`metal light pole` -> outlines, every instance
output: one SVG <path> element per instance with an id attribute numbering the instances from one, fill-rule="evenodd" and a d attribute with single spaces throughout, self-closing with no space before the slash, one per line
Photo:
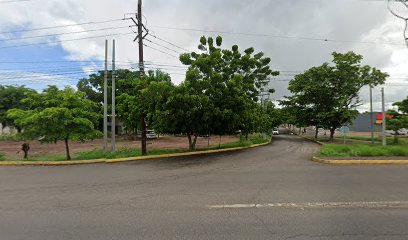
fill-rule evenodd
<path id="1" fill-rule="evenodd" d="M 383 87 L 381 91 L 382 93 L 382 128 L 383 138 L 382 142 L 383 146 L 385 146 L 387 145 L 386 136 L 386 121 L 385 104 L 385 96 L 384 89 Z"/>
<path id="2" fill-rule="evenodd" d="M 112 57 L 112 108 L 111 127 L 111 151 L 115 153 L 116 147 L 116 105 L 116 92 L 115 73 L 115 40 L 113 40 Z"/>
<path id="3" fill-rule="evenodd" d="M 104 81 L 104 116 L 103 123 L 104 141 L 104 145 L 103 147 L 106 152 L 108 148 L 108 142 L 107 144 L 108 137 L 107 122 L 107 101 L 108 77 L 108 40 L 105 40 L 105 62 Z"/>
<path id="4" fill-rule="evenodd" d="M 374 117 L 373 108 L 373 104 L 372 89 L 373 89 L 371 85 L 369 86 L 370 88 L 370 114 L 371 128 L 370 126 L 371 130 L 371 143 L 374 144 Z"/>

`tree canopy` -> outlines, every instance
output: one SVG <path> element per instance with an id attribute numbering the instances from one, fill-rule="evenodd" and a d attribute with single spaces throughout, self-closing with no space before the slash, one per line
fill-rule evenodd
<path id="1" fill-rule="evenodd" d="M 85 98 L 85 94 L 68 87 L 63 90 L 59 90 L 56 86 L 50 86 L 40 94 L 32 94 L 21 101 L 30 105 L 30 110 L 14 109 L 9 110 L 7 116 L 15 121 L 17 125 L 23 127 L 23 135 L 29 138 L 38 138 L 41 142 L 50 143 L 55 143 L 60 140 L 65 142 L 67 159 L 71 159 L 68 142 L 70 140 L 82 140 L 93 139 L 100 136 L 100 132 L 95 129 L 95 125 L 100 115 L 95 110 L 95 103 Z"/>
<path id="2" fill-rule="evenodd" d="M 318 67 L 314 67 L 297 76 L 289 83 L 289 89 L 293 96 L 286 97 L 286 101 L 281 102 L 286 106 L 290 108 L 297 118 L 297 124 L 304 126 L 312 125 L 324 127 L 330 130 L 330 139 L 333 140 L 335 129 L 351 122 L 359 114 L 356 109 L 361 103 L 359 97 L 359 93 L 362 87 L 371 85 L 374 86 L 384 83 L 388 75 L 375 68 L 365 65 L 361 65 L 362 56 L 351 52 L 345 54 L 334 52 L 332 64 L 326 63 Z"/>
<path id="3" fill-rule="evenodd" d="M 27 88 L 24 86 L 4 86 L 0 85 L 0 122 L 3 128 L 8 126 L 12 127 L 16 127 L 18 131 L 22 130 L 15 124 L 13 120 L 7 117 L 7 111 L 11 109 L 21 109 L 23 110 L 28 108 L 27 104 L 22 101 L 29 94 L 36 94 L 35 90 Z"/>

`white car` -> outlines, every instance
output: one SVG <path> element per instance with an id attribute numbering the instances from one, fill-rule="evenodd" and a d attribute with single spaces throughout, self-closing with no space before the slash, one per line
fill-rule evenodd
<path id="1" fill-rule="evenodd" d="M 279 135 L 279 130 L 275 128 L 274 130 L 273 128 L 273 133 L 272 131 L 273 135 Z"/>
<path id="2" fill-rule="evenodd" d="M 398 131 L 399 136 L 400 135 L 408 135 L 408 129 L 404 128 L 400 129 Z"/>
<path id="3" fill-rule="evenodd" d="M 147 139 L 156 139 L 157 137 L 157 135 L 154 130 L 147 130 L 146 135 Z"/>

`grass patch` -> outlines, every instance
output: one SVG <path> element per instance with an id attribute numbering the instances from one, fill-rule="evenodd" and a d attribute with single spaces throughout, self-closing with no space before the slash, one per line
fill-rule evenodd
<path id="1" fill-rule="evenodd" d="M 403 145 L 384 146 L 361 144 L 345 145 L 335 144 L 327 144 L 322 147 L 320 151 L 320 156 L 347 157 L 362 157 L 385 156 L 408 156 L 408 147 Z"/>
<path id="2" fill-rule="evenodd" d="M 106 151 L 100 149 L 96 149 L 91 151 L 83 152 L 78 153 L 75 158 L 77 160 L 82 160 L 103 159 L 107 159 L 124 158 L 142 156 L 141 150 L 140 149 L 132 148 L 121 148 L 123 149 L 119 149 L 115 152 L 104 152 Z M 185 152 L 188 150 L 176 149 L 163 150 L 161 149 L 151 149 L 153 150 L 148 150 L 148 155 L 158 155 L 176 153 Z"/>

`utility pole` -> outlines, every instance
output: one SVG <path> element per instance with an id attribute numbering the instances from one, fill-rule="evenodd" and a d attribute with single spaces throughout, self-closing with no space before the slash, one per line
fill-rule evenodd
<path id="1" fill-rule="evenodd" d="M 386 121 L 385 104 L 385 96 L 384 89 L 383 87 L 381 91 L 382 93 L 382 128 L 383 138 L 382 142 L 383 146 L 385 146 L 387 145 L 386 132 Z"/>
<path id="2" fill-rule="evenodd" d="M 370 90 L 370 118 L 371 128 L 370 126 L 371 130 L 371 144 L 374 144 L 374 123 L 373 106 L 373 102 L 372 91 L 372 87 L 371 85 L 369 86 Z"/>
<path id="3" fill-rule="evenodd" d="M 142 11 L 142 0 L 138 0 L 138 9 L 137 18 L 139 49 L 139 74 L 140 80 L 144 75 L 144 63 L 143 44 L 143 37 L 144 39 L 143 32 Z M 146 134 L 147 130 L 145 118 L 145 116 L 142 112 L 140 119 L 141 129 L 141 141 L 142 155 L 147 155 L 147 139 Z"/>
<path id="4" fill-rule="evenodd" d="M 104 116 L 103 123 L 104 141 L 104 151 L 107 151 L 108 147 L 108 142 L 107 144 L 108 137 L 107 122 L 107 99 L 108 73 L 108 40 L 105 40 L 105 62 L 104 81 Z"/>
<path id="5" fill-rule="evenodd" d="M 143 39 L 148 35 L 149 31 L 143 24 L 142 17 L 142 0 L 138 0 L 138 8 L 136 16 L 137 19 L 132 18 L 134 17 L 126 18 L 126 14 L 124 19 L 128 19 L 132 20 L 134 24 L 138 27 L 137 35 L 134 41 L 138 40 L 139 54 L 139 77 L 140 79 L 144 77 L 144 56 L 143 49 L 144 45 L 143 43 Z M 142 155 L 146 155 L 147 153 L 147 136 L 146 138 L 147 128 L 145 118 L 146 117 L 144 113 L 141 113 L 140 119 L 141 133 L 141 143 Z"/>
<path id="6" fill-rule="evenodd" d="M 116 92 L 115 73 L 115 39 L 113 40 L 112 57 L 112 109 L 111 128 L 111 151 L 114 152 L 115 152 L 116 148 L 116 98 Z"/>

